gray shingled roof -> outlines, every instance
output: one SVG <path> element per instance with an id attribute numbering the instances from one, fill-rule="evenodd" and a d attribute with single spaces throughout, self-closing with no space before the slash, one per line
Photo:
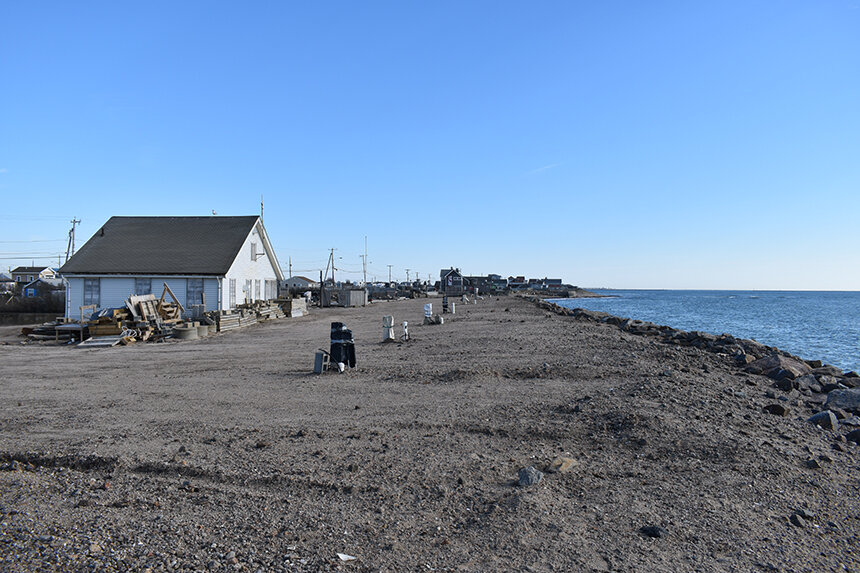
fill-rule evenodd
<path id="1" fill-rule="evenodd" d="M 259 216 L 212 217 L 111 217 L 60 270 L 60 274 L 118 274 L 177 275 L 222 275 L 226 274 Z"/>

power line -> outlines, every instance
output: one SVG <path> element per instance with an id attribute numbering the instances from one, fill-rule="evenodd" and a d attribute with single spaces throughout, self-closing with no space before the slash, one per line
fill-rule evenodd
<path id="1" fill-rule="evenodd" d="M 43 256 L 28 256 L 8 257 L 0 256 L 0 260 L 24 260 L 28 259 L 35 260 L 46 260 L 44 259 L 52 260 L 56 257 L 62 255 L 62 253 L 57 253 L 53 255 Z"/>
<path id="2" fill-rule="evenodd" d="M 62 242 L 65 240 L 59 239 L 51 239 L 49 240 L 14 240 L 0 241 L 0 243 L 36 243 L 57 242 Z"/>

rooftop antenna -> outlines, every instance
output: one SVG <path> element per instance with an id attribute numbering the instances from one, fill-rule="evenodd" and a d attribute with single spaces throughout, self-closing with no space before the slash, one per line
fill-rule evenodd
<path id="1" fill-rule="evenodd" d="M 263 196 L 261 193 L 261 221 L 263 221 L 264 209 Z"/>
<path id="2" fill-rule="evenodd" d="M 72 226 L 69 232 L 69 239 L 66 252 L 65 258 L 65 262 L 68 262 L 69 257 L 74 255 L 75 251 L 75 229 L 76 225 L 81 223 L 81 221 L 74 218 L 71 222 Z"/>

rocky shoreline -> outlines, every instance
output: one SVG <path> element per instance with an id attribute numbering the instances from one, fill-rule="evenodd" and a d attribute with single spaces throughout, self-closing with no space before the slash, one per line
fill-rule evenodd
<path id="1" fill-rule="evenodd" d="M 664 344 L 701 349 L 729 359 L 745 372 L 765 376 L 773 380 L 773 387 L 786 393 L 799 392 L 804 398 L 805 403 L 814 413 L 809 420 L 834 431 L 839 427 L 838 420 L 848 420 L 850 429 L 845 438 L 860 444 L 860 419 L 854 414 L 860 414 L 860 375 L 855 371 L 844 372 L 839 368 L 823 363 L 819 360 L 806 360 L 775 347 L 765 345 L 753 340 L 737 338 L 729 334 L 716 335 L 698 331 L 687 331 L 640 320 L 620 317 L 604 312 L 578 308 L 569 309 L 536 297 L 523 297 L 541 308 L 561 315 L 598 323 L 616 326 L 621 330 L 635 335 L 654 338 Z M 765 411 L 787 416 L 789 409 L 770 405 Z"/>

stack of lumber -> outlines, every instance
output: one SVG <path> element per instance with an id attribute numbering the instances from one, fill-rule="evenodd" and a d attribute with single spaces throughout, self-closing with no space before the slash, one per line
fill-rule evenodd
<path id="1" fill-rule="evenodd" d="M 275 301 L 258 301 L 249 305 L 243 305 L 243 309 L 251 311 L 255 313 L 258 320 L 267 320 L 275 318 L 285 318 L 286 316 L 281 307 Z"/>
<path id="2" fill-rule="evenodd" d="M 286 317 L 300 317 L 307 314 L 307 306 L 306 299 L 302 298 L 279 298 L 274 302 L 281 308 Z"/>
<path id="3" fill-rule="evenodd" d="M 242 310 L 240 313 L 239 325 L 242 327 L 249 326 L 258 322 L 256 312 L 247 310 Z"/>
<path id="4" fill-rule="evenodd" d="M 54 321 L 45 323 L 34 327 L 23 327 L 21 330 L 21 335 L 26 336 L 31 340 L 68 340 L 73 337 L 79 341 L 82 329 L 81 325 L 74 323 L 66 324 L 61 317 Z"/>
<path id="5" fill-rule="evenodd" d="M 240 314 L 228 310 L 220 313 L 209 313 L 216 315 L 214 316 L 216 323 L 218 332 L 222 332 L 240 328 Z"/>
<path id="6" fill-rule="evenodd" d="M 121 334 L 123 329 L 122 322 L 130 319 L 130 316 L 127 309 L 121 308 L 111 308 L 107 309 L 102 309 L 93 315 L 88 322 L 88 328 L 90 336 L 94 337 L 103 336 L 116 336 Z"/>

